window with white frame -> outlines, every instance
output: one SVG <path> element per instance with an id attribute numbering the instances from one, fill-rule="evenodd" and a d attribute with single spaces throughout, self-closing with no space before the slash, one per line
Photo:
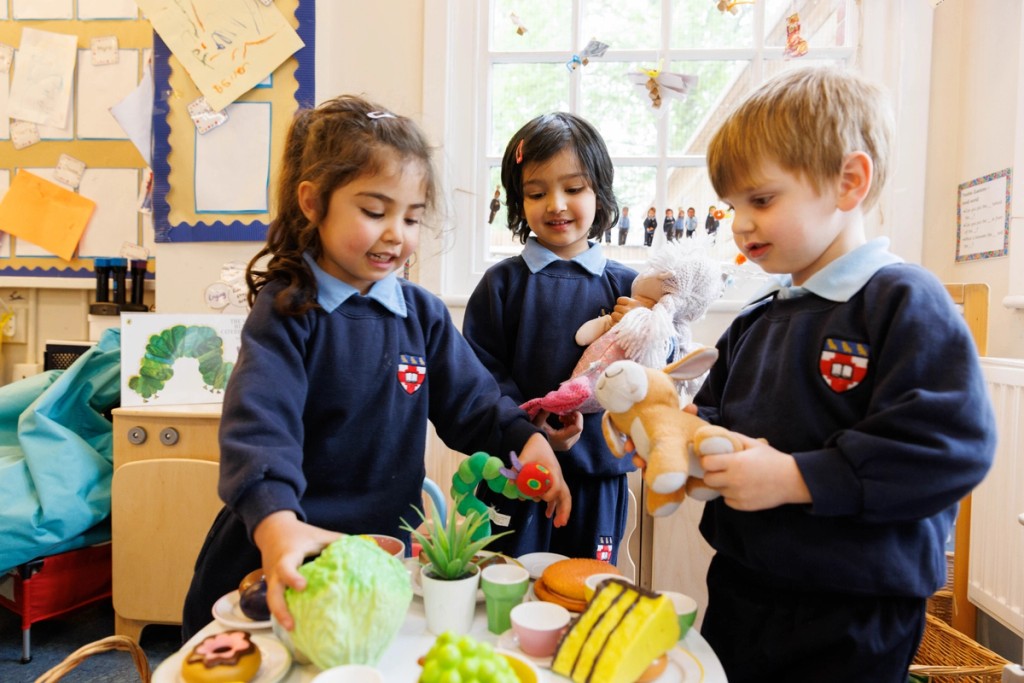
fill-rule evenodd
<path id="1" fill-rule="evenodd" d="M 506 227 L 504 205 L 489 224 L 489 204 L 500 183 L 500 160 L 511 135 L 535 115 L 556 110 L 572 111 L 592 121 L 604 137 L 616 167 L 615 191 L 620 206 L 630 206 L 631 227 L 624 246 L 619 247 L 615 229 L 606 254 L 637 267 L 648 257 L 643 246 L 642 222 L 649 208 L 655 207 L 661 241 L 664 210 L 694 207 L 699 223 L 698 235 L 719 259 L 730 260 L 736 255 L 725 217 L 714 245 L 704 231 L 704 217 L 718 200 L 707 178 L 704 155 L 708 141 L 724 113 L 766 79 L 787 69 L 814 63 L 854 65 L 862 55 L 862 9 L 858 0 L 762 0 L 732 3 L 732 11 L 719 9 L 717 0 L 433 0 L 426 8 L 444 7 L 446 21 L 427 22 L 426 31 L 443 29 L 446 51 L 443 92 L 431 93 L 431 66 L 425 70 L 425 104 L 436 98 L 445 99 L 446 136 L 442 158 L 456 231 L 447 250 L 439 287 L 448 300 L 466 297 L 486 267 L 522 249 Z M 666 96 L 656 109 L 636 73 L 682 74 L 698 78 L 683 100 Z M 583 65 L 573 60 L 592 39 L 608 44 L 608 50 Z M 801 40 L 807 52 L 793 55 Z"/>

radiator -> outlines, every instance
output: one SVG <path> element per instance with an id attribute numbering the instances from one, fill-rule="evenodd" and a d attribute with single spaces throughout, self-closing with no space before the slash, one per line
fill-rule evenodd
<path id="1" fill-rule="evenodd" d="M 1006 359 L 982 358 L 982 364 L 997 418 L 998 443 L 994 464 L 989 474 L 972 494 L 972 505 L 968 599 L 1019 636 L 1024 636 L 1024 530 L 1018 522 L 1018 515 L 1024 512 L 1024 379 L 1024 361 Z"/>

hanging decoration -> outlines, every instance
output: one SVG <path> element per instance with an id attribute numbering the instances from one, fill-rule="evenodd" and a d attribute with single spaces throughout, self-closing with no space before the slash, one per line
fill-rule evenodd
<path id="1" fill-rule="evenodd" d="M 566 63 L 567 70 L 571 72 L 575 70 L 580 66 L 586 66 L 591 58 L 599 58 L 603 56 L 609 47 L 609 45 L 592 38 L 579 53 L 573 54 L 571 58 Z"/>
<path id="2" fill-rule="evenodd" d="M 723 13 L 728 12 L 734 15 L 739 13 L 738 5 L 750 5 L 754 4 L 753 0 L 717 0 L 717 9 Z"/>
<path id="3" fill-rule="evenodd" d="M 630 81 L 647 94 L 652 108 L 658 111 L 661 107 L 664 98 L 685 100 L 691 88 L 695 87 L 698 80 L 697 76 L 671 72 L 662 71 L 661 62 L 656 69 L 642 69 L 628 74 Z"/>
<path id="4" fill-rule="evenodd" d="M 511 12 L 510 15 L 510 19 L 516 27 L 516 33 L 521 36 L 525 34 L 527 30 L 526 26 L 515 12 Z"/>
<path id="5" fill-rule="evenodd" d="M 786 31 L 787 33 L 786 46 L 783 53 L 788 57 L 793 58 L 798 58 L 806 55 L 809 49 L 808 43 L 801 35 L 801 27 L 799 13 L 794 13 L 787 18 L 787 26 Z"/>

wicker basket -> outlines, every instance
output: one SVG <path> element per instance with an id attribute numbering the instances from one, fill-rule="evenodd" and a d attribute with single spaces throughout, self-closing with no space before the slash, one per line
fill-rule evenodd
<path id="1" fill-rule="evenodd" d="M 1004 666 L 1010 662 L 928 613 L 924 636 L 909 672 L 921 676 L 928 676 L 931 683 L 1000 683 Z"/>
<path id="2" fill-rule="evenodd" d="M 114 635 L 88 644 L 80 648 L 71 654 L 60 663 L 49 670 L 36 679 L 35 683 L 55 683 L 61 680 L 66 674 L 93 655 L 114 650 L 122 650 L 130 653 L 142 683 L 150 683 L 151 677 L 151 672 L 148 660 L 144 652 L 135 640 L 129 637 L 120 635 Z"/>
<path id="3" fill-rule="evenodd" d="M 952 624 L 953 615 L 956 611 L 956 607 L 953 590 L 953 552 L 947 551 L 946 555 L 947 563 L 947 580 L 945 586 L 932 595 L 927 602 L 927 613 L 937 617 L 948 625 Z"/>

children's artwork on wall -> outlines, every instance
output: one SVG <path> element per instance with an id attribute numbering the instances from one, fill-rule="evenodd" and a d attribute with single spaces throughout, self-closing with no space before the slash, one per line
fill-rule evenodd
<path id="1" fill-rule="evenodd" d="M 9 118 L 62 128 L 67 124 L 68 112 L 75 69 L 77 40 L 75 36 L 25 27 L 22 32 L 15 73 L 11 82 L 8 112 Z"/>
<path id="2" fill-rule="evenodd" d="M 303 41 L 274 4 L 256 4 L 249 0 L 192 0 L 187 4 L 170 0 L 136 0 L 156 31 L 215 111 L 219 111 L 258 84 L 293 54 L 304 46 Z"/>
<path id="3" fill-rule="evenodd" d="M 121 317 L 121 406 L 210 404 L 223 402 L 223 393 L 238 357 L 244 315 L 199 314 L 187 315 L 140 313 L 123 313 Z"/>
<path id="4" fill-rule="evenodd" d="M 67 261 L 71 258 L 95 208 L 94 202 L 63 187 L 22 169 L 16 174 L 0 204 L 0 225 L 9 233 L 26 240 Z"/>
<path id="5" fill-rule="evenodd" d="M 149 164 L 109 109 L 134 91 L 142 78 L 152 43 L 152 26 L 141 15 L 133 0 L 9 0 L 0 3 L 0 54 L 0 99 L 0 172 L 10 185 L 24 171 L 76 197 L 73 203 L 96 206 L 81 232 L 73 222 L 45 240 L 31 241 L 42 229 L 31 225 L 20 235 L 1 223 L 0 230 L 7 234 L 0 255 L 0 277 L 59 278 L 72 287 L 89 287 L 95 276 L 92 258 L 116 256 L 122 244 L 142 250 L 147 235 L 141 213 L 124 208 L 136 201 L 142 171 Z M 22 204 L 17 215 L 23 215 L 22 210 L 37 212 L 43 209 Z M 68 158 L 79 171 L 69 174 Z M 148 136 L 140 143 L 148 149 Z M 149 271 L 155 273 L 155 264 L 150 262 Z"/>
<path id="6" fill-rule="evenodd" d="M 160 35 L 154 36 L 153 163 L 153 224 L 156 242 L 235 241 L 264 241 L 269 223 L 269 206 L 273 204 L 277 173 L 272 160 L 280 154 L 289 121 L 299 106 L 315 105 L 314 78 L 315 1 L 309 0 L 277 0 L 271 9 L 281 15 L 305 45 L 268 73 L 260 74 L 260 81 L 228 104 L 218 107 L 187 73 L 174 47 L 163 42 Z M 223 114 L 216 126 L 198 125 L 191 115 L 188 106 L 201 98 L 206 99 L 211 111 Z M 216 4 L 209 0 L 202 4 L 211 7 Z M 247 0 L 246 5 L 259 6 L 252 0 Z M 224 6 L 238 8 L 234 1 Z"/>

